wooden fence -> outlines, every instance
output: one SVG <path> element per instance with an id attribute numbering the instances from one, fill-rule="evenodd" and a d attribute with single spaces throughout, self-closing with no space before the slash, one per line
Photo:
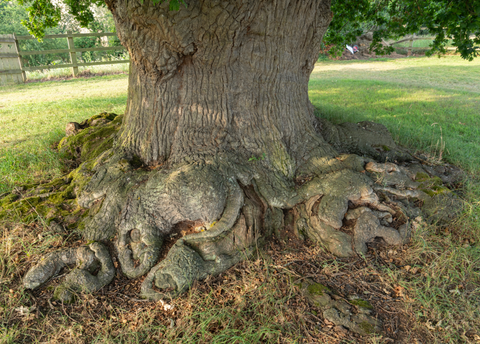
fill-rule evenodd
<path id="1" fill-rule="evenodd" d="M 415 34 L 412 35 L 408 37 L 391 43 L 386 43 L 385 41 L 383 42 L 390 46 L 405 42 L 409 42 L 409 46 L 407 48 L 407 56 L 411 56 L 412 54 L 412 50 L 414 50 L 413 45 L 413 41 L 416 40 L 434 39 L 436 37 L 415 37 Z M 423 49 L 425 48 L 420 48 Z"/>
<path id="2" fill-rule="evenodd" d="M 407 56 L 411 56 L 413 50 L 424 50 L 427 48 L 414 48 L 413 45 L 413 41 L 418 40 L 434 40 L 436 36 L 417 36 L 414 34 L 407 37 L 397 41 L 389 43 L 383 41 L 385 45 L 392 46 L 401 43 L 405 42 L 409 42 L 409 46 L 405 48 L 407 49 Z M 445 49 L 448 50 L 456 50 L 456 48 L 454 47 L 449 47 Z"/>
<path id="3" fill-rule="evenodd" d="M 0 85 L 5 85 L 11 83 L 21 83 L 26 81 L 26 71 L 31 71 L 47 69 L 62 68 L 71 68 L 72 74 L 75 78 L 78 74 L 78 67 L 98 65 L 102 65 L 122 63 L 128 63 L 130 60 L 108 61 L 82 63 L 78 63 L 76 52 L 98 51 L 125 50 L 124 46 L 83 48 L 75 48 L 73 38 L 78 37 L 99 37 L 116 36 L 116 33 L 81 33 L 77 34 L 67 33 L 68 34 L 47 35 L 43 38 L 56 38 L 54 39 L 67 38 L 68 49 L 61 49 L 37 51 L 20 51 L 18 41 L 36 39 L 34 36 L 16 36 L 15 34 L 7 35 L 0 35 Z M 45 65 L 41 66 L 27 67 L 23 66 L 22 60 L 22 56 L 44 54 L 56 54 L 58 53 L 69 53 L 70 60 L 70 64 Z"/>

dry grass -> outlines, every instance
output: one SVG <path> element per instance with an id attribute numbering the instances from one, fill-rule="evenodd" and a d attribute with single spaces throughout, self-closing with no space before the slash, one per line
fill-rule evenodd
<path id="1" fill-rule="evenodd" d="M 20 280 L 26 269 L 39 259 L 39 254 L 59 249 L 66 246 L 77 246 L 81 243 L 74 235 L 65 237 L 46 231 L 36 224 L 3 227 L 3 236 L 8 239 L 2 241 L 0 255 L 6 267 L 0 292 L 0 332 L 3 336 L 0 343 L 154 343 L 260 343 L 388 343 L 388 338 L 408 342 L 423 335 L 408 329 L 413 319 L 405 309 L 403 296 L 397 292 L 398 287 L 380 272 L 386 262 L 380 260 L 374 247 L 365 259 L 337 259 L 315 246 L 297 241 L 292 245 L 291 239 L 272 240 L 252 259 L 239 264 L 218 276 L 197 283 L 180 298 L 168 301 L 168 311 L 163 303 L 138 300 L 140 280 L 129 281 L 119 272 L 112 283 L 93 295 L 79 295 L 78 303 L 67 305 L 51 300 L 52 290 L 61 278 L 55 279 L 39 290 L 28 292 L 21 287 Z M 296 286 L 305 278 L 310 278 L 335 290 L 340 297 L 360 296 L 374 305 L 375 315 L 384 322 L 385 336 L 359 337 L 322 319 L 322 310 L 310 304 Z"/>

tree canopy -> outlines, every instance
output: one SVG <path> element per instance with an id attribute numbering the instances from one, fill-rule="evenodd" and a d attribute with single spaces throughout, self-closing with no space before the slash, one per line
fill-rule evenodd
<path id="1" fill-rule="evenodd" d="M 369 30 L 374 31 L 374 38 L 372 48 L 376 53 L 390 53 L 394 48 L 384 46 L 381 40 L 399 37 L 415 33 L 422 29 L 428 29 L 429 33 L 436 37 L 432 43 L 429 55 L 436 53 L 442 54 L 446 52 L 445 47 L 449 39 L 453 40 L 454 45 L 463 58 L 470 60 L 479 55 L 480 49 L 480 0 L 455 1 L 451 0 L 332 0 L 332 9 L 334 16 L 325 38 L 325 44 L 334 46 L 332 53 L 338 53 L 347 44 L 354 41 L 355 37 Z M 29 15 L 29 20 L 24 22 L 30 33 L 41 38 L 45 33 L 45 29 L 56 26 L 61 19 L 61 12 L 59 6 L 53 0 L 19 0 L 27 8 Z M 84 27 L 94 20 L 91 5 L 105 6 L 104 0 L 63 0 L 69 11 Z M 169 10 L 181 10 L 181 6 L 188 6 L 183 0 L 143 0 L 151 1 L 155 4 L 169 2 Z"/>

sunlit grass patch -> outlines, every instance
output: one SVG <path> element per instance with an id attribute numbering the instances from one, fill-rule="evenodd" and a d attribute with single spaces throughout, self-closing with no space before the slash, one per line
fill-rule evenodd
<path id="1" fill-rule="evenodd" d="M 0 88 L 0 193 L 10 190 L 15 183 L 26 183 L 35 180 L 50 179 L 61 174 L 62 166 L 58 155 L 52 148 L 52 144 L 59 141 L 64 135 L 65 125 L 69 122 L 74 121 L 79 122 L 103 111 L 121 113 L 125 111 L 127 82 L 128 76 L 124 75 L 111 75 L 84 79 L 73 79 L 62 81 L 26 84 Z"/>
<path id="2" fill-rule="evenodd" d="M 129 69 L 129 63 L 119 63 L 121 64 L 105 65 L 92 66 L 82 67 L 78 67 L 79 72 L 78 77 L 86 77 L 94 75 L 104 75 L 113 74 L 128 73 Z M 71 68 L 55 68 L 57 69 L 30 71 L 32 72 L 26 72 L 27 81 L 43 81 L 59 79 L 72 78 L 72 72 Z"/>
<path id="3" fill-rule="evenodd" d="M 397 142 L 412 149 L 438 154 L 440 147 L 444 146 L 443 158 L 474 173 L 480 169 L 480 118 L 477 113 L 480 108 L 480 83 L 471 81 L 474 77 L 480 80 L 480 63 L 463 62 L 454 56 L 442 59 L 435 58 L 411 59 L 403 59 L 384 62 L 345 62 L 318 64 L 310 81 L 310 98 L 319 111 L 320 115 L 334 122 L 355 122 L 365 120 L 378 122 L 387 126 Z"/>
<path id="4" fill-rule="evenodd" d="M 387 81 L 399 86 L 403 85 L 408 87 L 415 86 L 434 88 L 439 89 L 480 92 L 480 62 L 478 59 L 470 62 L 464 60 L 457 56 L 448 56 L 440 58 L 436 57 L 426 58 L 412 58 L 372 60 L 334 61 L 324 62 L 316 64 L 315 68 L 311 76 L 311 80 L 322 79 L 331 79 L 370 80 Z"/>

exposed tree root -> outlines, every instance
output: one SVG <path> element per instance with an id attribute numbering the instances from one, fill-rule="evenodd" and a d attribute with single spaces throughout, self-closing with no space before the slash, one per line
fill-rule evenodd
<path id="1" fill-rule="evenodd" d="M 71 302 L 75 292 L 82 292 L 91 293 L 100 289 L 111 282 L 116 273 L 109 253 L 106 247 L 100 243 L 96 242 L 86 246 L 56 252 L 52 253 L 46 257 L 37 265 L 28 271 L 23 280 L 24 286 L 28 289 L 34 289 L 58 274 L 63 268 L 73 265 L 77 266 L 66 276 L 65 280 L 54 292 L 55 297 L 66 302 Z M 96 269 L 98 271 L 95 276 Z"/>
<path id="2" fill-rule="evenodd" d="M 300 286 L 303 293 L 310 302 L 322 310 L 324 318 L 336 325 L 341 326 L 355 333 L 363 335 L 379 333 L 381 329 L 381 321 L 375 318 L 371 315 L 373 307 L 366 301 L 360 299 L 352 300 L 350 303 L 334 294 L 328 287 L 307 279 L 300 282 Z"/>
<path id="3" fill-rule="evenodd" d="M 248 256 L 267 227 L 279 229 L 282 221 L 275 209 L 295 209 L 297 232 L 322 245 L 337 256 L 347 257 L 366 252 L 368 242 L 382 237 L 390 245 L 401 245 L 408 236 L 408 227 L 404 226 L 402 232 L 389 226 L 396 211 L 379 199 L 376 192 L 382 192 L 401 198 L 421 199 L 420 195 L 429 196 L 418 190 L 396 189 L 420 184 L 410 179 L 414 174 L 393 164 L 374 164 L 356 155 L 345 155 L 338 158 L 318 158 L 309 165 L 317 167 L 314 177 L 299 187 L 292 186 L 279 176 L 272 175 L 259 164 L 252 166 L 250 175 L 234 175 L 235 171 L 246 172 L 231 163 L 222 163 L 217 159 L 199 164 L 184 164 L 172 169 L 148 172 L 136 170 L 129 159 L 113 156 L 103 161 L 101 156 L 93 170 L 94 174 L 79 200 L 83 205 L 92 207 L 97 202 L 102 202 L 95 215 L 92 211 L 83 231 L 86 238 L 103 241 L 115 238 L 115 245 L 122 272 L 131 279 L 148 274 L 142 288 L 142 296 L 156 299 L 175 296 L 184 291 L 196 280 L 219 273 Z M 182 223 L 194 223 L 170 249 L 166 257 L 158 263 L 164 241 L 174 234 L 175 227 Z M 57 273 L 56 269 L 35 280 L 33 272 L 26 276 L 25 287 L 34 288 Z M 373 180 L 379 180 L 377 175 L 368 176 L 363 168 L 372 173 L 384 173 L 392 187 L 378 186 Z M 355 221 L 352 234 L 341 230 L 345 220 Z M 241 189 L 239 179 L 254 188 Z"/>

